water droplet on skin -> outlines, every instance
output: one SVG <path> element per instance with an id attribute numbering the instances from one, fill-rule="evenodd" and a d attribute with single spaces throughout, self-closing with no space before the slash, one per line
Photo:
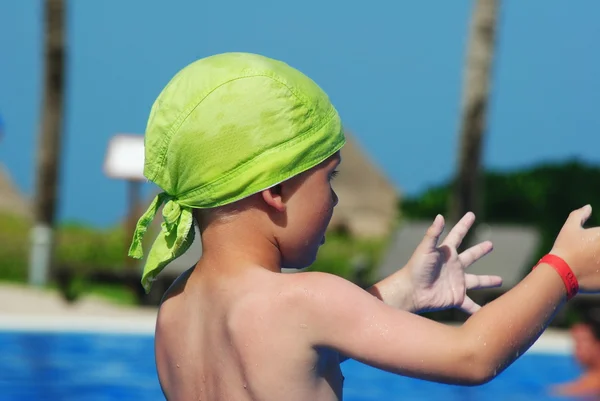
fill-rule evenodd
<path id="1" fill-rule="evenodd" d="M 180 365 L 178 364 L 175 365 L 177 366 L 175 367 L 180 368 Z"/>
<path id="2" fill-rule="evenodd" d="M 243 386 L 245 390 L 247 387 L 247 383 L 244 383 Z"/>
<path id="3" fill-rule="evenodd" d="M 300 328 L 305 329 L 307 329 L 308 326 L 305 324 L 300 324 L 300 326 L 299 324 Z"/>

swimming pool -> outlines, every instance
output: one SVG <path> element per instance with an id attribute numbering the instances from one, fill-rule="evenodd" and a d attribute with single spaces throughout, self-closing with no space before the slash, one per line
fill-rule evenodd
<path id="1" fill-rule="evenodd" d="M 56 330 L 28 330 L 13 328 L 9 330 L 0 330 L 0 401 L 46 400 L 67 401 L 164 400 L 157 381 L 154 364 L 152 335 L 143 331 L 118 334 L 107 332 L 67 332 Z M 377 370 L 353 361 L 344 362 L 343 370 L 346 377 L 344 396 L 345 401 L 391 401 L 398 400 L 409 401 L 424 400 L 437 401 L 546 400 L 563 399 L 549 396 L 547 390 L 550 385 L 576 377 L 580 370 L 567 352 L 551 354 L 543 350 L 529 352 L 491 383 L 477 387 L 448 386 L 399 377 Z"/>

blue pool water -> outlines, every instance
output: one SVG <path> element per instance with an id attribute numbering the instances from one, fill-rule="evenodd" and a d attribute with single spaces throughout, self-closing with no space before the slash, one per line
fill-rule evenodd
<path id="1" fill-rule="evenodd" d="M 0 332 L 0 401 L 50 400 L 57 401 L 163 400 L 155 372 L 152 337 L 140 335 Z M 528 353 L 489 384 L 477 387 L 448 386 L 395 376 L 352 361 L 343 364 L 343 370 L 346 377 L 344 392 L 346 401 L 392 401 L 396 400 L 411 401 L 448 401 L 535 400 L 539 401 L 557 399 L 549 396 L 547 390 L 550 385 L 574 378 L 579 374 L 579 368 L 570 356 Z"/>

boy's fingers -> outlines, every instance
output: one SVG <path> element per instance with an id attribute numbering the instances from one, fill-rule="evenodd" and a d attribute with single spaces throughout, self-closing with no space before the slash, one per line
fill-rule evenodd
<path id="1" fill-rule="evenodd" d="M 458 256 L 461 264 L 466 268 L 470 266 L 478 260 L 489 253 L 493 250 L 493 244 L 489 241 L 485 241 L 472 247 L 468 249 L 463 252 Z"/>
<path id="2" fill-rule="evenodd" d="M 465 274 L 465 285 L 467 290 L 472 290 L 492 288 L 500 287 L 503 281 L 500 276 L 486 275 L 481 275 Z"/>
<path id="3" fill-rule="evenodd" d="M 471 212 L 467 212 L 462 218 L 452 229 L 445 239 L 443 243 L 454 248 L 458 248 L 467 234 L 469 230 L 472 226 L 475 220 L 475 215 Z"/>
<path id="4" fill-rule="evenodd" d="M 461 306 L 460 307 L 461 310 L 469 314 L 472 314 L 478 311 L 478 310 L 482 308 L 477 304 L 470 298 L 466 296 Z"/>
<path id="5" fill-rule="evenodd" d="M 420 245 L 429 248 L 433 248 L 437 247 L 438 240 L 444 230 L 445 224 L 443 216 L 438 214 L 434 220 L 432 224 L 428 229 Z"/>
<path id="6" fill-rule="evenodd" d="M 592 209 L 591 205 L 587 205 L 579 209 L 577 209 L 571 212 L 568 218 L 568 221 L 573 224 L 578 224 L 582 227 L 591 215 L 592 211 Z"/>

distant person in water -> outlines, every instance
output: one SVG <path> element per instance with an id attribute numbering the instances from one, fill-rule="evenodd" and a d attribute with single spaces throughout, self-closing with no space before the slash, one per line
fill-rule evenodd
<path id="1" fill-rule="evenodd" d="M 574 356 L 583 369 L 582 375 L 573 381 L 554 387 L 554 394 L 572 397 L 588 397 L 592 396 L 600 397 L 600 307 L 592 307 L 585 310 L 583 321 L 573 326 L 571 330 L 571 333 L 574 344 Z"/>

